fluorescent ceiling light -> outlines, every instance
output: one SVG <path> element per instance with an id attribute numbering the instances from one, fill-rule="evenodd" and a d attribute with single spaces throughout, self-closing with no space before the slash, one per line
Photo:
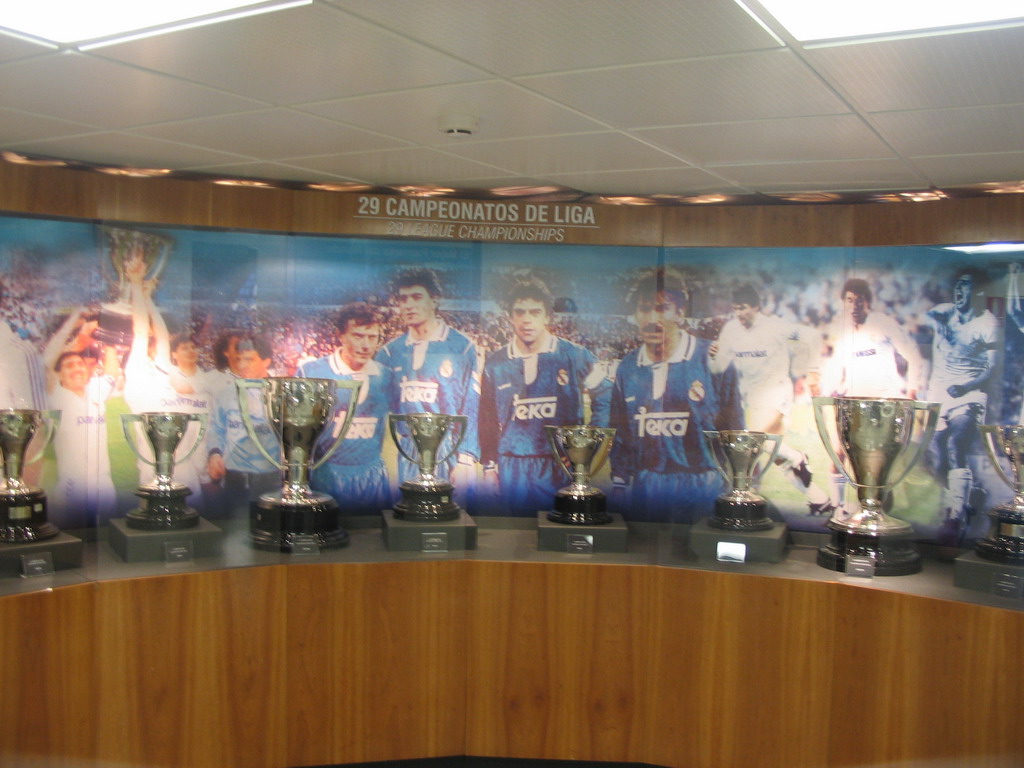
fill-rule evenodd
<path id="1" fill-rule="evenodd" d="M 866 36 L 873 36 L 1024 19 L 1024 6 L 1019 0 L 880 0 L 760 0 L 760 4 L 798 41 L 826 40 Z"/>
<path id="2" fill-rule="evenodd" d="M 944 248 L 947 250 L 957 251 L 970 254 L 989 253 L 1004 253 L 1024 251 L 1024 243 L 989 243 L 987 244 L 964 246 L 948 246 Z"/>
<path id="3" fill-rule="evenodd" d="M 0 11 L 0 28 L 28 38 L 51 44 L 72 45 L 87 41 L 100 41 L 104 44 L 158 34 L 296 6 L 310 4 L 313 0 L 290 0 L 270 2 L 263 0 L 176 0 L 169 2 L 146 0 L 31 0 L 21 3 L 4 3 Z"/>

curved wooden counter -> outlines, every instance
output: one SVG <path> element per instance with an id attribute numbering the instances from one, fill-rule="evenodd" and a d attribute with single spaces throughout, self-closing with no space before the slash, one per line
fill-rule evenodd
<path id="1" fill-rule="evenodd" d="M 871 766 L 930 759 L 935 766 L 1018 766 L 1024 763 L 1024 676 L 1017 658 L 1024 643 L 1024 613 L 838 584 L 649 566 L 454 561 L 272 566 L 101 582 L 0 599 L 2 658 L 0 763 L 6 766 L 275 768 L 462 754 L 633 761 L 675 766 Z"/>

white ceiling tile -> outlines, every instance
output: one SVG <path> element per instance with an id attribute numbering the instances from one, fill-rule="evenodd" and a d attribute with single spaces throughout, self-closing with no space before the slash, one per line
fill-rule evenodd
<path id="1" fill-rule="evenodd" d="M 830 115 L 813 117 L 785 118 L 752 122 L 727 123 L 634 130 L 633 134 L 681 156 L 700 166 L 728 163 L 773 162 L 892 157 L 893 153 L 861 119 L 854 115 Z"/>
<path id="2" fill-rule="evenodd" d="M 834 188 L 838 184 L 877 184 L 881 186 L 890 186 L 894 184 L 920 185 L 924 182 L 901 160 L 854 160 L 827 162 L 791 163 L 724 166 L 715 169 L 715 173 L 742 185 L 759 187 L 767 183 L 794 183 L 816 188 Z"/>
<path id="3" fill-rule="evenodd" d="M 935 186 L 967 185 L 978 183 L 979 178 L 992 182 L 1015 181 L 1024 181 L 1024 152 L 1008 152 L 985 154 L 926 157 L 912 157 L 910 162 L 920 169 Z"/>
<path id="4" fill-rule="evenodd" d="M 504 76 L 684 58 L 778 47 L 779 43 L 735 3 L 725 0 L 551 0 L 385 0 L 331 0 L 334 5 Z"/>
<path id="5" fill-rule="evenodd" d="M 6 35 L 0 34 L 0 62 L 5 61 L 9 61 L 21 58 L 45 55 L 52 55 L 52 50 L 40 45 Z"/>
<path id="6" fill-rule="evenodd" d="M 462 180 L 493 177 L 502 171 L 491 166 L 452 156 L 446 153 L 427 148 L 374 151 L 345 155 L 333 155 L 294 159 L 290 161 L 289 165 L 381 185 L 408 184 L 433 184 L 437 179 Z"/>
<path id="7" fill-rule="evenodd" d="M 0 66 L 0 104 L 37 114 L 112 128 L 250 109 L 261 105 L 257 102 L 160 75 L 79 54 L 64 54 L 39 60 L 23 60 Z"/>
<path id="8" fill-rule="evenodd" d="M 157 125 L 136 129 L 133 133 L 173 141 L 202 146 L 245 155 L 270 159 L 402 147 L 403 142 L 331 121 L 285 109 L 274 109 L 249 113 L 235 114 Z"/>
<path id="9" fill-rule="evenodd" d="M 79 123 L 55 119 L 8 109 L 0 108 L 0 146 L 6 146 L 12 142 L 51 138 L 95 132 L 95 127 Z"/>
<path id="10" fill-rule="evenodd" d="M 44 140 L 15 142 L 4 148 L 23 152 L 94 163 L 178 169 L 188 168 L 195 165 L 240 160 L 239 156 L 234 154 L 178 144 L 117 132 L 103 132 L 79 137 Z"/>
<path id="11" fill-rule="evenodd" d="M 300 106 L 299 109 L 357 126 L 427 145 L 445 145 L 452 140 L 439 130 L 439 116 L 447 114 L 469 114 L 479 118 L 479 125 L 470 141 L 602 130 L 606 127 L 550 100 L 504 81 L 491 81 L 432 87 L 400 92 L 379 94 Z"/>
<path id="12" fill-rule="evenodd" d="M 807 52 L 812 65 L 819 67 L 863 109 L 871 112 L 1024 102 L 1024 27 L 821 48 Z"/>
<path id="13" fill-rule="evenodd" d="M 682 166 L 687 164 L 621 133 L 606 132 L 565 136 L 542 137 L 453 145 L 448 150 L 460 156 L 508 169 L 524 175 L 545 177 L 549 174 Z"/>
<path id="14" fill-rule="evenodd" d="M 1024 151 L 1024 105 L 1014 105 L 880 113 L 872 115 L 872 119 L 887 140 L 904 155 L 930 155 L 951 154 L 951 150 L 957 154 Z"/>
<path id="15" fill-rule="evenodd" d="M 487 75 L 476 67 L 363 22 L 337 10 L 317 3 L 239 20 L 227 24 L 212 25 L 99 49 L 98 54 L 280 105 L 338 98 L 357 94 L 479 79 Z"/>
<path id="16" fill-rule="evenodd" d="M 632 170 L 628 171 L 607 171 L 587 173 L 553 174 L 548 177 L 548 181 L 597 194 L 613 190 L 619 195 L 681 194 L 723 192 L 736 193 L 742 190 L 715 176 L 698 169 L 681 167 L 676 169 Z"/>
<path id="17" fill-rule="evenodd" d="M 787 50 L 719 57 L 681 62 L 585 71 L 523 78 L 516 82 L 619 128 L 636 128 L 805 115 L 840 114 L 849 111 L 838 97 L 820 82 L 795 55 Z"/>

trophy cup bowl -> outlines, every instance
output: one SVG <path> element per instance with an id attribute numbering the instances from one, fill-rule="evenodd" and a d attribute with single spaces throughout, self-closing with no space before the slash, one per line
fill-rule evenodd
<path id="1" fill-rule="evenodd" d="M 753 489 L 755 478 L 771 467 L 781 445 L 782 436 L 760 432 L 743 430 L 705 430 L 704 436 L 719 471 L 731 488 L 715 500 L 714 516 L 708 519 L 709 527 L 734 531 L 758 531 L 771 529 L 775 524 L 767 515 L 767 501 Z M 773 445 L 762 470 L 756 473 L 759 460 L 768 442 Z"/>
<path id="2" fill-rule="evenodd" d="M 122 414 L 122 426 L 128 445 L 139 460 L 155 468 L 155 478 L 149 483 L 140 485 L 134 492 L 144 503 L 127 514 L 125 523 L 128 527 L 143 530 L 174 530 L 195 527 L 199 522 L 198 512 L 186 504 L 185 499 L 192 492 L 187 486 L 173 480 L 176 452 L 191 423 L 198 422 L 199 427 L 192 446 L 181 460 L 186 461 L 200 444 L 207 428 L 208 417 L 204 414 L 173 412 L 147 412 L 139 414 Z M 134 424 L 139 425 L 155 459 L 150 459 L 140 451 L 135 438 Z"/>
<path id="3" fill-rule="evenodd" d="M 1013 501 L 995 507 L 988 513 L 993 523 L 988 537 L 975 543 L 975 551 L 979 557 L 996 562 L 1018 565 L 1024 564 L 1024 425 L 1002 426 L 985 425 L 979 427 L 987 453 L 1001 478 L 1013 491 Z M 1011 471 L 1008 475 L 999 460 L 1000 456 L 1006 458 Z"/>
<path id="4" fill-rule="evenodd" d="M 158 234 L 116 227 L 104 227 L 103 231 L 107 239 L 108 255 L 118 280 L 112 301 L 101 304 L 98 327 L 92 336 L 98 340 L 108 345 L 129 346 L 132 339 L 132 312 L 130 302 L 130 288 L 126 275 L 126 264 L 135 259 L 144 260 L 147 267 L 145 281 L 154 281 L 158 279 L 166 264 L 173 241 L 169 238 Z"/>
<path id="5" fill-rule="evenodd" d="M 920 557 L 907 538 L 912 529 L 909 523 L 889 516 L 883 508 L 885 498 L 894 486 L 903 480 L 920 458 L 935 429 L 939 412 L 939 404 L 895 398 L 815 397 L 813 401 L 815 418 L 820 437 L 834 465 L 840 468 L 857 491 L 860 510 L 845 520 L 835 516 L 826 524 L 833 534 L 830 543 L 818 551 L 818 565 L 838 571 L 844 570 L 847 554 L 874 558 L 876 575 L 906 575 L 920 570 Z M 824 410 L 833 406 L 836 438 L 847 463 L 840 459 L 828 429 Z M 910 445 L 916 416 L 919 411 L 926 412 L 926 420 L 916 445 Z M 902 470 L 895 469 L 902 462 Z"/>
<path id="6" fill-rule="evenodd" d="M 0 487 L 0 543 L 7 544 L 31 543 L 56 537 L 60 532 L 58 528 L 47 520 L 47 503 L 45 493 L 40 489 L 29 486 L 21 479 L 25 466 L 39 459 L 58 427 L 60 419 L 60 412 L 23 409 L 0 410 L 0 460 L 3 466 L 3 483 Z M 35 455 L 26 460 L 25 454 L 32 439 L 41 425 L 46 429 L 45 437 Z"/>
<path id="7" fill-rule="evenodd" d="M 255 548 L 289 553 L 314 541 L 319 549 L 335 548 L 348 544 L 349 534 L 340 526 L 338 502 L 330 495 L 312 490 L 309 485 L 309 473 L 326 462 L 340 446 L 354 415 L 361 382 L 328 379 L 273 377 L 266 379 L 244 379 L 236 382 L 242 419 L 249 436 L 264 457 L 283 472 L 283 484 L 281 490 L 263 494 L 251 507 L 250 524 L 250 539 Z M 265 415 L 281 447 L 280 458 L 270 455 L 261 441 L 250 411 L 248 393 L 254 389 L 259 390 Z M 333 443 L 315 462 L 314 452 L 325 429 L 334 419 L 339 390 L 348 390 L 349 398 L 343 422 Z"/>
<path id="8" fill-rule="evenodd" d="M 547 425 L 545 429 L 557 462 L 572 479 L 572 483 L 556 492 L 553 509 L 546 516 L 552 522 L 571 525 L 602 525 L 612 522 L 612 516 L 607 510 L 607 499 L 604 492 L 590 484 L 590 478 L 606 461 L 614 439 L 615 429 L 580 425 L 561 426 Z"/>
<path id="9" fill-rule="evenodd" d="M 417 522 L 438 522 L 458 519 L 462 512 L 461 507 L 451 499 L 454 489 L 450 481 L 436 477 L 436 465 L 444 463 L 455 454 L 466 433 L 468 420 L 466 416 L 422 412 L 410 414 L 388 414 L 389 427 L 394 443 L 403 457 L 418 466 L 419 474 L 415 479 L 402 482 L 399 489 L 403 498 L 394 505 L 394 515 L 396 519 Z M 459 425 L 459 433 L 444 456 L 437 455 L 453 425 Z M 403 445 L 403 441 L 398 429 L 399 424 L 406 424 L 416 456 L 410 454 Z"/>

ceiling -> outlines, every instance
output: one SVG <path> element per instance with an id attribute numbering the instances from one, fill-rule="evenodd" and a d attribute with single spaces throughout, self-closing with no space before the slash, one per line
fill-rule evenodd
<path id="1" fill-rule="evenodd" d="M 760 21 L 730 0 L 315 0 L 311 5 L 92 50 L 54 51 L 0 35 L 0 149 L 85 162 L 299 182 L 356 182 L 375 186 L 434 185 L 462 189 L 565 187 L 594 195 L 639 196 L 757 195 L 941 188 L 1024 180 L 1024 26 L 993 27 L 947 34 L 813 48 L 798 45 L 752 0 L 748 4 Z M 450 136 L 438 129 L 441 118 L 454 114 L 478 118 L 472 136 Z"/>

